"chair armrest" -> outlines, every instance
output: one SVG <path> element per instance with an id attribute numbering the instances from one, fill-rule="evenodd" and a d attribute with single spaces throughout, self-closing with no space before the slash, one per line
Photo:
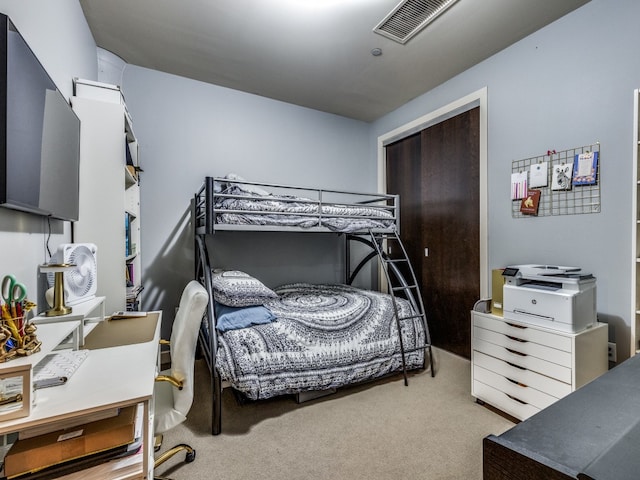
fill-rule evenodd
<path id="1" fill-rule="evenodd" d="M 160 339 L 159 342 L 160 345 L 170 345 L 170 341 L 164 339 Z"/>
<path id="2" fill-rule="evenodd" d="M 155 378 L 155 382 L 165 381 L 170 383 L 174 386 L 181 390 L 183 389 L 183 382 L 170 375 L 160 375 Z"/>

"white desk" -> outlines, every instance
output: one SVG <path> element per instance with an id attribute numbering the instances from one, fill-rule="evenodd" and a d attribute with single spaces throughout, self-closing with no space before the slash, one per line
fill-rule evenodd
<path id="1" fill-rule="evenodd" d="M 152 460 L 153 448 L 153 394 L 158 359 L 161 318 L 161 312 L 149 312 L 149 315 L 158 315 L 151 341 L 92 350 L 76 372 L 64 385 L 37 390 L 35 400 L 29 416 L 0 422 L 0 435 L 15 432 L 28 428 L 79 417 L 104 410 L 143 403 L 144 407 L 144 445 L 142 454 L 133 455 L 139 463 L 134 472 L 127 475 L 122 478 L 153 478 L 153 464 Z M 10 362 L 29 362 L 34 364 L 78 327 L 76 320 L 67 322 L 39 324 L 37 334 L 43 345 L 42 352 Z M 71 479 L 109 478 L 107 463 L 60 478 Z"/>

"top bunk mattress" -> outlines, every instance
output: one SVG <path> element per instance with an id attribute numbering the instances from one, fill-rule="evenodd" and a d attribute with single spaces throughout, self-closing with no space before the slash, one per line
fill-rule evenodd
<path id="1" fill-rule="evenodd" d="M 232 174 L 225 177 L 207 177 L 202 187 L 196 194 L 196 233 L 210 234 L 218 230 L 233 230 L 326 231 L 347 233 L 374 231 L 392 231 L 397 229 L 398 219 L 398 197 L 394 195 L 361 193 L 299 187 L 295 186 L 250 182 Z"/>

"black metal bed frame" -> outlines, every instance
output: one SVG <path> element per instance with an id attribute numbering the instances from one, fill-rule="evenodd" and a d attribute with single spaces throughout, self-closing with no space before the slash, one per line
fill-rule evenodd
<path id="1" fill-rule="evenodd" d="M 225 178 L 206 177 L 204 183 L 194 196 L 193 215 L 195 254 L 195 278 L 205 286 L 210 299 L 199 333 L 199 344 L 200 350 L 210 370 L 212 382 L 212 435 L 221 434 L 222 424 L 222 397 L 223 383 L 215 364 L 218 341 L 216 329 L 212 285 L 212 270 L 206 242 L 206 236 L 221 230 L 246 231 L 332 232 L 322 225 L 322 205 L 334 203 L 322 200 L 329 194 L 353 196 L 360 200 L 356 203 L 340 202 L 339 205 L 384 204 L 384 208 L 393 213 L 394 227 L 389 229 L 379 229 L 345 234 L 346 262 L 345 283 L 351 285 L 364 266 L 375 258 L 379 258 L 387 282 L 388 292 L 391 296 L 399 335 L 405 386 L 409 384 L 405 364 L 405 352 L 401 332 L 401 321 L 420 318 L 424 329 L 425 345 L 418 348 L 425 351 L 422 368 L 426 368 L 426 356 L 428 352 L 431 377 L 435 375 L 431 342 L 425 311 L 415 275 L 398 235 L 399 227 L 399 199 L 397 195 L 375 194 L 364 194 L 331 190 L 323 190 L 253 182 L 234 181 L 230 183 L 245 183 L 249 185 L 269 187 L 282 190 L 305 191 L 307 196 L 315 195 L 317 199 L 308 201 L 316 204 L 318 213 L 309 214 L 318 218 L 318 226 L 310 228 L 290 227 L 240 226 L 216 224 L 215 197 L 234 197 L 229 195 L 214 192 L 214 182 L 231 182 Z M 367 246 L 372 250 L 351 270 L 351 245 L 354 241 Z M 396 297 L 398 293 L 409 301 L 416 314 L 408 317 L 399 317 Z M 386 244 L 393 242 L 399 244 L 402 257 L 392 259 L 386 252 Z M 408 272 L 409 282 L 399 267 L 402 263 Z"/>

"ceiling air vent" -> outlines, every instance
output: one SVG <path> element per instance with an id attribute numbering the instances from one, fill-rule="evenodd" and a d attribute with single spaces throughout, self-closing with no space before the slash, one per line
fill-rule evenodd
<path id="1" fill-rule="evenodd" d="M 374 32 L 384 36 L 402 44 L 406 43 L 410 39 L 458 0 L 404 0 L 399 4 L 374 28 Z"/>

